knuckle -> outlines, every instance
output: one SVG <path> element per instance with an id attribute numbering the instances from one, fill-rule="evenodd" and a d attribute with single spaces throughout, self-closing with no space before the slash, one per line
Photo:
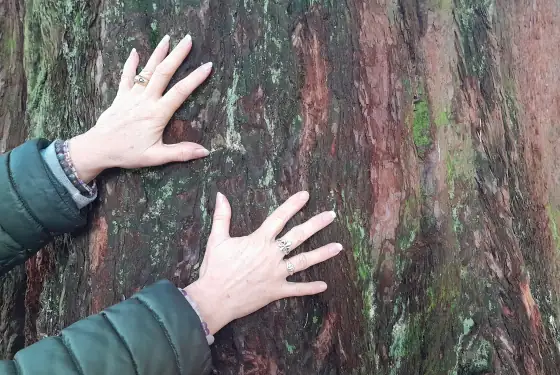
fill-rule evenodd
<path id="1" fill-rule="evenodd" d="M 149 78 L 150 80 L 153 74 L 153 72 L 149 70 L 141 70 L 143 71 L 139 74 L 141 75 L 145 78 L 149 80 Z"/>
<path id="2" fill-rule="evenodd" d="M 176 91 L 179 95 L 183 97 L 187 97 L 190 95 L 190 91 L 187 85 L 181 82 L 176 85 L 175 86 Z"/>
<path id="3" fill-rule="evenodd" d="M 230 216 L 229 214 L 225 213 L 215 213 L 214 215 L 214 219 L 217 221 L 222 221 L 229 220 Z"/>
<path id="4" fill-rule="evenodd" d="M 161 63 L 155 70 L 155 74 L 156 74 L 161 77 L 166 78 L 170 78 L 173 74 L 172 70 L 170 68 L 167 64 Z"/>
<path id="5" fill-rule="evenodd" d="M 283 220 L 281 217 L 275 216 L 270 218 L 269 225 L 267 225 L 267 229 L 273 231 L 273 232 L 277 232 L 282 229 L 283 225 Z"/>
<path id="6" fill-rule="evenodd" d="M 299 243 L 303 242 L 305 238 L 305 234 L 306 234 L 305 230 L 302 226 L 298 226 L 294 228 L 293 229 L 293 236 L 294 242 Z"/>
<path id="7" fill-rule="evenodd" d="M 187 161 L 191 159 L 192 159 L 192 152 L 189 150 L 180 150 L 179 153 L 179 158 L 183 161 Z"/>
<path id="8" fill-rule="evenodd" d="M 308 258 L 306 254 L 304 253 L 302 253 L 298 255 L 297 260 L 298 268 L 300 271 L 303 270 L 307 269 L 309 267 Z"/>

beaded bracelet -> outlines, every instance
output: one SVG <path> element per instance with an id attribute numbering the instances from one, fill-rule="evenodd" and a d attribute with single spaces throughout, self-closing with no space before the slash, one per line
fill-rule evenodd
<path id="1" fill-rule="evenodd" d="M 180 288 L 179 289 L 183 295 L 187 300 L 193 309 L 197 314 L 201 322 L 208 344 L 208 345 L 212 345 L 213 344 L 215 340 L 213 335 L 211 335 L 207 324 L 203 319 L 198 309 L 198 306 L 194 300 L 192 300 L 188 294 L 184 289 Z"/>
<path id="2" fill-rule="evenodd" d="M 79 177 L 70 156 L 69 149 L 69 142 L 57 140 L 55 143 L 55 152 L 61 166 L 63 170 L 68 178 L 72 183 L 84 196 L 89 197 L 93 197 L 97 192 L 97 188 L 94 180 L 91 186 L 86 183 L 82 180 Z"/>

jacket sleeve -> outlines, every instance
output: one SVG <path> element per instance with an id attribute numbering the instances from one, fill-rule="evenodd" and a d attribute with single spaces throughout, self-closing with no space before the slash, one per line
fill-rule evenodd
<path id="1" fill-rule="evenodd" d="M 48 141 L 41 139 L 29 141 L 9 152 L 0 156 L 0 277 L 16 265 L 22 263 L 51 240 L 53 236 L 72 231 L 86 224 L 86 216 L 84 212 L 80 211 L 69 193 L 53 174 L 41 155 L 41 150 L 49 145 Z"/>
<path id="2" fill-rule="evenodd" d="M 45 374 L 70 375 L 204 375 L 209 373 L 212 368 L 210 350 L 198 317 L 190 305 L 178 290 L 167 280 L 152 285 L 126 301 L 109 308 L 101 313 L 78 322 L 63 330 L 59 336 L 46 338 L 31 346 L 16 353 L 14 361 L 0 361 L 0 375 L 41 375 Z"/>

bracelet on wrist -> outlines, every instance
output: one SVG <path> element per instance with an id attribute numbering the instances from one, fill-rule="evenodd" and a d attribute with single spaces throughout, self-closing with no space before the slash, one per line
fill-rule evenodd
<path id="1" fill-rule="evenodd" d="M 212 345 L 213 344 L 215 340 L 213 335 L 211 335 L 207 324 L 203 319 L 198 309 L 198 306 L 194 300 L 192 300 L 188 294 L 184 289 L 180 288 L 179 289 L 183 295 L 187 300 L 200 319 L 208 344 L 208 345 Z"/>
<path id="2" fill-rule="evenodd" d="M 87 197 L 93 197 L 97 192 L 97 187 L 95 181 L 92 182 L 91 186 L 83 181 L 79 176 L 71 159 L 69 151 L 69 141 L 64 141 L 58 140 L 54 143 L 56 156 L 61 166 L 67 177 L 71 182 L 76 189 L 83 195 Z"/>

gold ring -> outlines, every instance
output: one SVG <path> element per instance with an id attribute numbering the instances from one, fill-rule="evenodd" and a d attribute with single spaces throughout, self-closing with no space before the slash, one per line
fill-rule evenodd
<path id="1" fill-rule="evenodd" d="M 146 78 L 141 75 L 136 75 L 134 78 L 134 82 L 135 84 L 139 84 L 143 86 L 147 86 L 149 82 L 149 79 Z"/>
<path id="2" fill-rule="evenodd" d="M 295 266 L 288 260 L 286 260 L 286 267 L 289 274 L 291 277 L 294 274 L 295 270 Z"/>

